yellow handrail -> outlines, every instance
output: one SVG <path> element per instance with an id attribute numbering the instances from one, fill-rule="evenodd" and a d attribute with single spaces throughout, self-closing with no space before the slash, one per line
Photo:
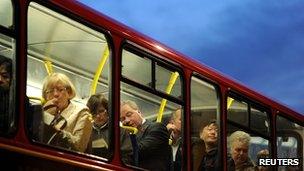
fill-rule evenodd
<path id="1" fill-rule="evenodd" d="M 98 66 L 96 71 L 95 74 L 94 78 L 91 85 L 90 95 L 95 94 L 98 81 L 99 78 L 102 72 L 104 66 L 109 56 L 109 49 L 107 45 L 106 44 L 105 50 L 101 59 Z"/>
<path id="2" fill-rule="evenodd" d="M 44 62 L 44 65 L 49 76 L 50 75 L 53 73 L 52 63 L 48 58 L 47 56 L 47 58 Z"/>
<path id="3" fill-rule="evenodd" d="M 176 81 L 178 76 L 179 76 L 179 73 L 177 72 L 173 72 L 175 73 L 172 73 L 167 87 L 166 89 L 166 93 L 169 94 L 170 94 L 174 84 L 175 84 Z M 158 114 L 156 122 L 161 122 L 165 106 L 166 106 L 167 101 L 166 99 L 162 99 Z"/>
<path id="4" fill-rule="evenodd" d="M 138 129 L 134 127 L 128 126 L 120 125 L 120 127 L 129 131 L 130 131 L 131 134 L 137 134 L 138 133 Z"/>
<path id="5" fill-rule="evenodd" d="M 228 97 L 227 102 L 227 108 L 228 110 L 231 106 L 234 100 L 233 98 Z"/>

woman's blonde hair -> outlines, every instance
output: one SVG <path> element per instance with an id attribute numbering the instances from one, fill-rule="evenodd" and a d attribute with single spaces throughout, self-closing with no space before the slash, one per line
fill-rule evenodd
<path id="1" fill-rule="evenodd" d="M 71 99 L 75 97 L 76 95 L 76 91 L 74 86 L 70 79 L 64 74 L 60 73 L 52 73 L 52 74 L 48 76 L 44 79 L 42 91 L 42 96 L 45 100 L 46 99 L 47 91 L 49 87 L 56 85 L 59 83 L 63 84 L 67 91 L 68 91 L 69 95 L 69 99 Z"/>

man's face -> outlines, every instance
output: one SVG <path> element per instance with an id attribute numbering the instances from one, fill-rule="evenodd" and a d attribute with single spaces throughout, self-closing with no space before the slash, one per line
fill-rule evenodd
<path id="1" fill-rule="evenodd" d="M 127 104 L 123 104 L 125 105 L 121 106 L 121 112 L 120 119 L 123 125 L 128 126 L 136 127 L 137 128 L 142 125 L 142 119 L 143 121 L 141 114 L 139 110 L 136 110 L 132 108 Z"/>
<path id="2" fill-rule="evenodd" d="M 7 91 L 9 90 L 10 86 L 10 82 L 11 78 L 10 77 L 10 73 L 8 73 L 4 65 L 0 65 L 0 89 Z"/>
<path id="3" fill-rule="evenodd" d="M 216 145 L 217 143 L 218 129 L 216 125 L 215 124 L 211 124 L 209 125 L 208 125 L 204 127 L 202 132 L 200 134 L 200 138 L 207 144 L 211 144 Z"/>
<path id="4" fill-rule="evenodd" d="M 245 162 L 248 156 L 248 144 L 243 143 L 237 140 L 235 141 L 231 144 L 231 154 L 236 166 L 237 166 Z"/>
<path id="5" fill-rule="evenodd" d="M 177 110 L 175 114 L 175 117 L 172 122 L 173 122 L 173 123 L 175 127 L 175 132 L 181 132 L 181 110 Z"/>

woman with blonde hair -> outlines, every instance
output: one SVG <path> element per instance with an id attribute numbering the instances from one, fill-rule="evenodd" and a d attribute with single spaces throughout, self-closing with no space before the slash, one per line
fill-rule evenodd
<path id="1" fill-rule="evenodd" d="M 76 95 L 75 87 L 67 76 L 61 73 L 53 73 L 45 78 L 42 91 L 42 95 L 46 102 L 43 106 L 44 114 L 44 122 L 52 127 L 55 133 L 48 136 L 46 143 L 52 145 L 61 147 L 82 152 L 86 152 L 85 151 L 89 142 L 92 129 L 92 125 L 91 116 L 88 109 L 85 105 L 78 104 L 71 101 Z"/>

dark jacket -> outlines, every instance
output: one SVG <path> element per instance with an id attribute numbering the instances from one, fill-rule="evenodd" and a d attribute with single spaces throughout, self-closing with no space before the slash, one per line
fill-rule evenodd
<path id="1" fill-rule="evenodd" d="M 254 171 L 258 169 L 256 167 L 252 160 L 248 157 L 247 159 L 242 165 L 235 168 L 235 171 Z"/>
<path id="2" fill-rule="evenodd" d="M 204 155 L 199 167 L 198 171 L 218 171 L 222 170 L 220 166 L 222 165 L 219 162 L 218 152 L 217 148 L 214 149 L 208 152 Z M 234 169 L 234 162 L 230 155 L 228 155 L 227 158 L 227 166 L 229 171 L 235 170 Z"/>
<path id="3" fill-rule="evenodd" d="M 163 170 L 166 171 L 171 169 L 172 159 L 171 147 L 169 145 L 169 133 L 165 126 L 161 123 L 146 121 L 142 126 L 138 133 L 136 137 L 138 144 L 139 166 L 140 167 L 150 170 L 154 171 L 155 170 L 159 171 Z"/>
<path id="4" fill-rule="evenodd" d="M 110 155 L 109 154 L 108 148 L 109 144 L 109 132 L 108 125 L 106 122 L 104 125 L 100 126 L 98 126 L 94 124 L 93 125 L 92 133 L 91 138 L 91 143 L 90 145 L 92 149 L 91 153 L 95 155 L 107 158 L 109 158 Z"/>

